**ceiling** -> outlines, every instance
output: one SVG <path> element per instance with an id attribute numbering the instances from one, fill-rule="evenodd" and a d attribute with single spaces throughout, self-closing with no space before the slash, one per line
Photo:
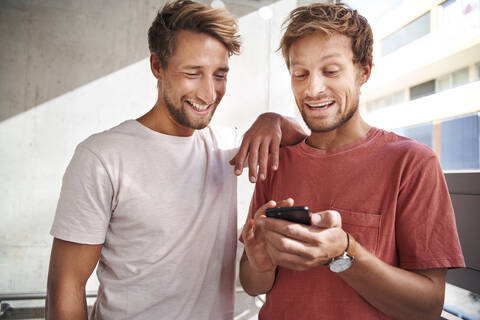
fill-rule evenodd
<path id="1" fill-rule="evenodd" d="M 353 8 L 359 10 L 359 12 L 370 20 L 375 20 L 382 16 L 386 10 L 388 10 L 402 2 L 404 0 L 372 0 L 368 1 L 362 0 L 343 0 L 342 2 L 347 4 Z M 280 0 L 222 0 L 228 11 L 238 18 L 248 14 L 264 6 L 270 5 Z M 297 0 L 297 6 L 307 5 L 316 2 L 338 2 L 340 1 L 328 0 Z M 199 2 L 207 5 L 211 4 L 213 0 L 196 0 Z"/>
<path id="2" fill-rule="evenodd" d="M 222 0 L 225 5 L 226 9 L 238 18 L 248 14 L 264 6 L 268 6 L 279 0 Z M 196 0 L 199 2 L 208 5 L 212 4 L 212 0 Z"/>

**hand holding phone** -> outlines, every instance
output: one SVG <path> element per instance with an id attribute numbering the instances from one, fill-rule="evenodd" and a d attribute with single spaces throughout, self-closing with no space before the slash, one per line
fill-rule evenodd
<path id="1" fill-rule="evenodd" d="M 307 225 L 311 225 L 311 221 L 310 217 L 309 208 L 306 206 L 296 206 L 294 207 L 283 207 L 267 208 L 265 212 L 267 217 L 281 219 L 286 220 L 292 222 L 299 223 Z"/>

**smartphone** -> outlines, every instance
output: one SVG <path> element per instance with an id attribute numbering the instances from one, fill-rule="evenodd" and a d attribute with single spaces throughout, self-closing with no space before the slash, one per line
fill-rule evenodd
<path id="1" fill-rule="evenodd" d="M 266 208 L 266 216 L 272 218 L 282 219 L 287 220 L 291 222 L 299 223 L 307 225 L 311 225 L 311 221 L 310 217 L 309 208 L 306 206 L 297 206 L 293 207 L 286 207 Z"/>

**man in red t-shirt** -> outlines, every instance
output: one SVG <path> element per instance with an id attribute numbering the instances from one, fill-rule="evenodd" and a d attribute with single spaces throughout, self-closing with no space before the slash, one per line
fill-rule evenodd
<path id="1" fill-rule="evenodd" d="M 248 218 L 240 237 L 246 247 L 240 263 L 240 280 L 246 292 L 252 295 L 267 293 L 267 299 L 259 314 L 259 319 L 438 319 L 442 310 L 447 269 L 465 266 L 457 234 L 452 206 L 439 162 L 432 150 L 418 142 L 370 126 L 362 119 L 358 109 L 360 88 L 369 78 L 372 66 L 373 35 L 366 19 L 343 4 L 313 4 L 293 10 L 287 22 L 287 27 L 280 46 L 291 75 L 291 83 L 298 109 L 313 133 L 303 143 L 281 149 L 278 170 L 270 170 L 266 180 L 257 183 Z M 295 203 L 311 209 L 311 226 L 265 217 L 265 209 L 277 206 L 291 206 Z"/>

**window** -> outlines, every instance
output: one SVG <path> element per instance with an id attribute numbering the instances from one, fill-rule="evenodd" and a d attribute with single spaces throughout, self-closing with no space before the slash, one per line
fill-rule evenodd
<path id="1" fill-rule="evenodd" d="M 451 74 L 447 74 L 442 76 L 441 76 L 436 79 L 436 91 L 439 92 L 451 88 Z"/>
<path id="2" fill-rule="evenodd" d="M 451 73 L 446 74 L 436 79 L 436 92 L 438 92 L 458 86 L 469 83 L 469 68 L 468 66 L 461 69 L 455 71 Z"/>
<path id="3" fill-rule="evenodd" d="M 430 12 L 428 12 L 423 15 L 408 24 L 401 29 L 388 36 L 381 41 L 381 51 L 382 57 L 413 41 L 429 33 L 430 33 Z"/>
<path id="4" fill-rule="evenodd" d="M 395 92 L 392 96 L 392 103 L 393 105 L 402 103 L 406 100 L 405 97 L 405 91 L 403 90 L 402 90 Z"/>
<path id="5" fill-rule="evenodd" d="M 456 2 L 456 0 L 446 0 L 446 1 L 442 3 L 442 7 L 445 8 L 446 8 Z"/>
<path id="6" fill-rule="evenodd" d="M 465 32 L 472 31 L 473 28 L 478 28 L 480 25 L 480 10 L 479 6 L 480 2 L 479 0 L 465 0 L 459 1 L 451 0 L 442 3 L 439 18 L 439 27 L 442 29 L 455 29 L 459 32 Z"/>
<path id="7" fill-rule="evenodd" d="M 402 103 L 406 100 L 405 97 L 405 90 L 401 90 L 385 96 L 384 96 L 368 102 L 365 105 L 365 110 L 368 112 L 373 111 L 377 109 L 385 107 Z"/>
<path id="8" fill-rule="evenodd" d="M 458 70 L 452 73 L 452 87 L 460 86 L 469 82 L 469 69 L 470 68 L 466 67 L 465 68 Z"/>
<path id="9" fill-rule="evenodd" d="M 479 118 L 478 114 L 474 114 L 444 121 L 440 124 L 441 138 L 440 144 L 441 146 L 440 152 L 441 154 L 440 158 L 442 166 L 444 170 L 475 169 L 480 168 L 479 139 Z"/>
<path id="10" fill-rule="evenodd" d="M 415 86 L 409 88 L 410 94 L 410 100 L 412 100 L 420 98 L 425 96 L 430 95 L 435 93 L 435 80 L 431 80 Z"/>
<path id="11" fill-rule="evenodd" d="M 434 127 L 432 123 L 425 124 L 393 130 L 397 134 L 416 140 L 424 144 L 433 149 L 434 141 Z"/>

